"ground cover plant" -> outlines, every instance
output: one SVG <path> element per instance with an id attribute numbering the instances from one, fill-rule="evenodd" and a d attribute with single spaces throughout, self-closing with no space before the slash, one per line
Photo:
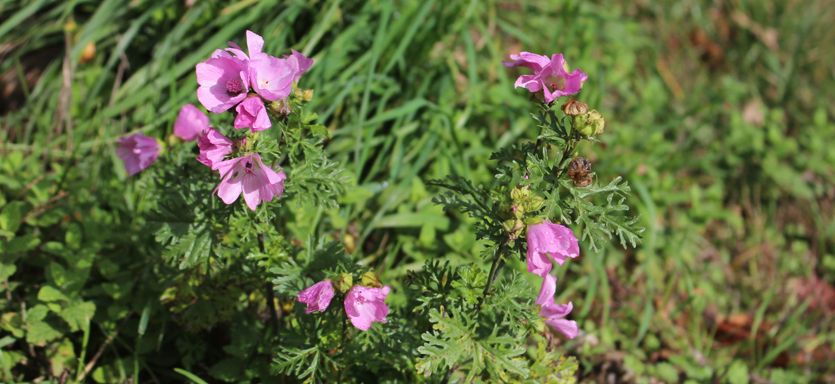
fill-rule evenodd
<path id="1" fill-rule="evenodd" d="M 814 383 L 832 381 L 835 248 L 833 214 L 833 86 L 831 5 L 824 2 L 583 2 L 117 1 L 41 1 L 0 3 L 0 254 L 0 376 L 3 382 L 630 382 Z M 543 255 L 539 236 L 567 241 Z M 238 76 L 205 77 L 199 66 L 209 65 Z"/>

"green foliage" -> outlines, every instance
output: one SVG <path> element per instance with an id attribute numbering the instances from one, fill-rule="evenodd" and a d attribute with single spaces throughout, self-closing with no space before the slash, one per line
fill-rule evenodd
<path id="1" fill-rule="evenodd" d="M 473 374 L 478 382 L 596 382 L 615 376 L 619 381 L 812 383 L 830 380 L 833 371 L 826 357 L 833 340 L 833 315 L 823 300 L 835 277 L 832 201 L 835 129 L 832 64 L 831 3 L 813 0 L 799 7 L 789 2 L 549 2 L 173 1 L 35 1 L 0 2 L 0 305 L 0 382 L 303 382 L 463 382 Z M 218 178 L 195 161 L 196 145 L 168 140 L 179 108 L 186 103 L 196 104 L 194 66 L 230 40 L 242 44 L 246 28 L 266 36 L 265 53 L 300 51 L 316 60 L 300 85 L 316 92 L 312 101 L 294 100 L 287 121 L 261 133 L 256 145 L 268 165 L 281 165 L 288 176 L 283 198 L 252 213 L 240 201 L 229 207 L 212 194 Z M 524 273 L 524 236 L 509 244 L 499 207 L 518 184 L 537 190 L 545 205 L 533 215 L 570 226 L 581 239 L 581 256 L 558 269 L 558 303 L 573 302 L 581 334 L 571 342 L 543 327 L 531 302 L 540 282 Z M 501 61 L 522 50 L 544 54 L 559 53 L 590 76 L 578 98 L 606 115 L 605 133 L 565 150 L 578 137 L 556 108 L 531 112 L 531 93 L 513 83 L 525 70 L 504 68 Z M 371 268 L 391 287 L 389 320 L 361 333 L 349 324 L 340 350 L 342 297 L 336 296 L 325 313 L 304 314 L 304 305 L 294 301 L 298 291 L 335 272 L 348 271 L 357 277 Z M 129 178 L 113 151 L 118 138 L 138 131 L 166 142 L 166 151 L 150 170 Z M 415 369 L 430 356 L 417 350 L 457 344 L 447 323 L 461 327 L 464 341 L 483 358 L 461 355 L 450 368 L 442 358 L 428 378 Z M 565 166 L 576 153 L 593 162 L 594 183 L 581 189 L 564 176 Z M 728 340 L 723 320 L 733 315 L 755 319 L 750 338 Z M 228 116 L 211 115 L 213 126 L 229 136 L 244 138 L 248 132 L 231 128 Z M 485 346 L 507 357 L 507 362 L 490 361 Z M 503 273 L 491 282 L 491 261 Z M 513 372 L 521 361 L 528 377 Z"/>
<path id="2" fill-rule="evenodd" d="M 496 329 L 488 336 L 481 336 L 477 334 L 479 323 L 470 319 L 464 314 L 451 307 L 448 315 L 435 309 L 429 310 L 429 317 L 435 331 L 429 331 L 421 337 L 428 343 L 417 350 L 425 356 L 418 360 L 417 368 L 418 372 L 428 376 L 433 373 L 451 369 L 461 362 L 468 364 L 469 372 L 464 382 L 470 382 L 485 369 L 498 380 L 509 381 L 512 373 L 524 378 L 528 376 L 529 371 L 525 362 L 516 358 L 525 352 L 524 348 L 511 346 L 517 344 L 517 339 L 511 336 L 499 336 Z"/>

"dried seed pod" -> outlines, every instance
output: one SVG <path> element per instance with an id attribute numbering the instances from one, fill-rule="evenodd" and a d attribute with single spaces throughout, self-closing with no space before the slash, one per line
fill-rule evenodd
<path id="1" fill-rule="evenodd" d="M 585 103 L 571 98 L 563 104 L 561 108 L 564 113 L 569 116 L 575 116 L 585 114 L 588 110 L 588 105 Z"/>
<path id="2" fill-rule="evenodd" d="M 574 185 L 578 187 L 584 187 L 588 186 L 592 183 L 591 172 L 591 162 L 587 159 L 578 157 L 575 158 L 569 163 L 567 173 L 568 177 L 574 181 Z"/>
<path id="3" fill-rule="evenodd" d="M 588 175 L 580 179 L 575 179 L 574 181 L 574 185 L 581 188 L 586 187 L 592 184 L 593 180 L 591 175 Z"/>

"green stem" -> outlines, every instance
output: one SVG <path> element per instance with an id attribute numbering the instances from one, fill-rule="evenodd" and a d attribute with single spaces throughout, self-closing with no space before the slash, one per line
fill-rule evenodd
<path id="1" fill-rule="evenodd" d="M 480 311 L 483 303 L 492 285 L 500 273 L 506 263 L 502 257 L 502 252 L 504 245 L 500 245 L 494 256 L 487 282 L 482 296 L 479 300 L 477 305 L 476 312 Z"/>
<path id="2" fill-rule="evenodd" d="M 342 382 L 342 377 L 344 369 L 345 363 L 345 357 L 344 351 L 345 345 L 345 341 L 347 330 L 347 316 L 346 312 L 342 311 L 342 328 L 340 346 L 339 350 L 342 356 L 342 364 L 338 370 L 338 375 L 337 382 L 341 384 Z"/>

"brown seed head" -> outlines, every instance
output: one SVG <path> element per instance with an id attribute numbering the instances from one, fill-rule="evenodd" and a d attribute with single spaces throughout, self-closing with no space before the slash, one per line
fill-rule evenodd
<path id="1" fill-rule="evenodd" d="M 586 187 L 592 183 L 591 170 L 591 162 L 587 159 L 579 157 L 575 158 L 569 163 L 567 173 L 568 177 L 574 181 L 574 185 L 580 187 Z"/>
<path id="2" fill-rule="evenodd" d="M 584 114 L 588 111 L 588 105 L 585 103 L 571 98 L 563 104 L 561 108 L 564 113 L 569 116 L 575 116 L 579 115 Z"/>

